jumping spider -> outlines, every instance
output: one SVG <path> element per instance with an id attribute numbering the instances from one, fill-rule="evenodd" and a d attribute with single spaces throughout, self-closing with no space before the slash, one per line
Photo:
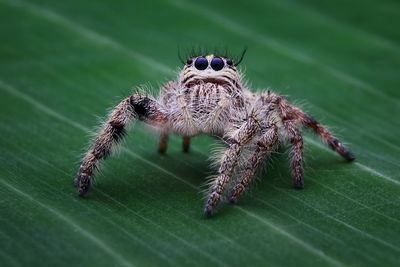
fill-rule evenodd
<path id="1" fill-rule="evenodd" d="M 291 165 L 294 187 L 303 188 L 302 172 L 303 150 L 303 139 L 298 126 L 303 126 L 311 128 L 334 150 L 348 161 L 354 160 L 355 156 L 351 153 L 319 123 L 300 109 L 294 106 L 281 96 L 268 90 L 262 93 L 254 93 L 242 82 L 242 76 L 236 67 L 243 57 L 235 64 L 231 58 L 211 54 L 206 56 L 196 56 L 188 58 L 186 63 L 180 73 L 177 81 L 170 81 L 164 85 L 157 100 L 140 93 L 134 94 L 124 100 L 116 106 L 103 126 L 83 160 L 75 180 L 75 184 L 81 197 L 88 192 L 94 173 L 98 168 L 99 160 L 108 157 L 114 147 L 122 138 L 130 121 L 138 119 L 160 130 L 159 152 L 165 153 L 167 145 L 168 133 L 183 135 L 183 149 L 186 153 L 189 148 L 190 137 L 203 134 L 219 137 L 226 141 L 229 145 L 221 159 L 217 175 L 211 186 L 211 192 L 205 205 L 204 212 L 207 216 L 211 215 L 222 195 L 225 188 L 234 175 L 239 174 L 235 178 L 236 182 L 229 195 L 229 202 L 234 203 L 240 197 L 254 176 L 257 169 L 269 153 L 279 144 L 287 140 L 291 143 Z M 245 161 L 245 165 L 237 171 L 239 158 L 244 149 L 250 149 L 251 153 Z"/>

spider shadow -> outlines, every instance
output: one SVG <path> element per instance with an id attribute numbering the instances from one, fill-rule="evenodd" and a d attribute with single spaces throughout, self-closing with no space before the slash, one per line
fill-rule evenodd
<path id="1" fill-rule="evenodd" d="M 152 151 L 149 150 L 140 152 L 140 159 L 136 158 L 127 158 L 111 159 L 102 167 L 102 172 L 93 186 L 105 193 L 95 197 L 100 201 L 107 201 L 107 198 L 111 197 L 121 202 L 126 203 L 138 201 L 152 201 L 161 198 L 166 202 L 177 200 L 176 194 L 183 198 L 193 198 L 193 193 L 197 193 L 201 191 L 201 187 L 204 182 L 204 178 L 207 174 L 209 164 L 205 156 L 194 152 L 186 153 L 173 151 L 165 154 L 159 154 L 156 150 Z M 151 165 L 144 162 L 151 162 Z M 200 188 L 197 191 L 194 187 Z M 95 194 L 95 191 L 88 194 Z M 197 199 L 202 200 L 201 196 Z M 131 165 L 131 168 L 126 167 Z"/>
<path id="2" fill-rule="evenodd" d="M 96 199 L 100 201 L 109 201 L 110 197 L 122 203 L 149 202 L 157 201 L 161 198 L 164 202 L 173 204 L 186 199 L 196 199 L 193 209 L 198 207 L 201 211 L 206 197 L 204 193 L 206 177 L 216 171 L 209 168 L 209 157 L 198 151 L 192 151 L 185 153 L 176 148 L 172 149 L 165 154 L 156 153 L 156 147 L 152 150 L 144 150 L 139 153 L 141 159 L 135 158 L 114 159 L 115 163 L 107 162 L 98 183 L 93 185 L 105 194 L 97 194 Z M 270 199 L 279 198 L 279 192 L 272 187 L 293 189 L 289 166 L 288 153 L 288 146 L 282 145 L 278 150 L 267 163 L 267 167 L 261 170 L 236 205 L 243 208 L 247 206 L 256 207 L 261 205 L 257 199 L 260 195 L 263 199 Z M 226 194 L 212 217 L 218 220 L 237 213 L 237 208 L 227 204 Z M 328 167 L 332 167 L 332 157 L 328 155 L 320 157 L 311 157 L 307 162 L 306 169 L 313 166 L 319 169 Z M 312 185 L 306 183 L 309 191 Z M 147 160 L 152 165 L 144 164 Z M 343 163 L 338 158 L 337 163 Z M 228 186 L 226 193 L 230 190 Z M 193 197 L 193 193 L 198 195 Z M 132 166 L 132 168 L 125 167 Z"/>

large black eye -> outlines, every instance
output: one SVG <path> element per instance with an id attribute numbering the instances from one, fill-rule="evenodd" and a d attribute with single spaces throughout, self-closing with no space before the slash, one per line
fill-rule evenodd
<path id="1" fill-rule="evenodd" d="M 204 57 L 199 57 L 195 62 L 195 67 L 199 70 L 203 70 L 207 68 L 208 66 L 208 60 Z"/>
<path id="2" fill-rule="evenodd" d="M 211 62 L 211 66 L 213 70 L 217 71 L 221 70 L 224 66 L 224 61 L 219 57 L 215 57 Z"/>

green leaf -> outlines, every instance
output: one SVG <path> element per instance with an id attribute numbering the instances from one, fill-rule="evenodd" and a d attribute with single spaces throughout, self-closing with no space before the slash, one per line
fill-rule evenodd
<path id="1" fill-rule="evenodd" d="M 173 0 L 163 1 L 38 1 L 0 0 L 0 121 L 0 260 L 5 266 L 48 265 L 140 265 L 304 265 L 397 265 L 400 248 L 400 159 L 399 123 L 400 107 L 399 4 L 391 1 L 342 1 L 331 3 L 311 0 L 301 1 L 202 1 Z M 180 137 L 171 137 L 167 154 L 163 156 L 156 153 L 158 136 L 140 122 L 135 125 L 122 145 L 119 155 L 105 161 L 92 189 L 86 197 L 79 198 L 72 183 L 91 133 L 110 109 L 137 86 L 145 84 L 154 94 L 161 83 L 173 78 L 178 65 L 177 47 L 199 46 L 212 47 L 225 45 L 236 54 L 247 44 L 249 51 L 242 64 L 253 90 L 270 88 L 286 96 L 333 130 L 356 154 L 357 160 L 349 165 L 332 152 L 313 135 L 305 132 L 305 190 L 292 189 L 286 149 L 280 150 L 248 192 L 233 206 L 222 202 L 213 218 L 205 219 L 202 214 L 204 177 L 210 174 L 208 157 L 212 154 L 214 139 L 203 136 L 194 138 L 190 154 L 182 154 Z"/>

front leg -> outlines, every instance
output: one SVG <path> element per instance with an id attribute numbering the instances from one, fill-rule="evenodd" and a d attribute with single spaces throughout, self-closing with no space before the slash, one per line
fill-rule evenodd
<path id="1" fill-rule="evenodd" d="M 229 196 L 229 202 L 232 204 L 236 203 L 237 199 L 241 196 L 253 178 L 259 166 L 265 158 L 266 154 L 272 150 L 276 145 L 278 141 L 278 129 L 276 125 L 271 125 L 269 129 L 263 134 L 256 144 L 256 148 L 252 155 L 247 159 L 247 163 L 245 169 L 242 174 L 240 178 L 236 184 L 233 188 Z"/>
<path id="2" fill-rule="evenodd" d="M 127 126 L 132 119 L 139 119 L 154 126 L 159 127 L 166 124 L 168 120 L 167 116 L 162 111 L 157 102 L 145 96 L 136 94 L 123 100 L 111 113 L 108 119 L 103 126 L 91 147 L 83 159 L 79 170 L 75 180 L 75 185 L 78 189 L 78 192 L 81 196 L 87 193 L 90 187 L 93 176 L 98 167 L 100 159 L 108 157 L 113 149 L 119 142 L 125 134 Z"/>
<path id="3" fill-rule="evenodd" d="M 232 173 L 240 155 L 240 153 L 244 145 L 250 141 L 256 133 L 259 128 L 259 124 L 258 120 L 254 117 L 250 117 L 237 131 L 231 138 L 230 146 L 225 153 L 222 159 L 217 178 L 212 189 L 212 192 L 209 197 L 207 201 L 204 210 L 204 214 L 209 217 L 218 203 L 220 199 L 225 187 L 231 178 Z"/>
<path id="4" fill-rule="evenodd" d="M 299 130 L 294 120 L 288 120 L 284 122 L 284 127 L 288 135 L 289 140 L 292 146 L 291 155 L 291 165 L 294 187 L 297 188 L 303 188 L 304 186 L 302 177 L 303 149 L 303 139 Z"/>

